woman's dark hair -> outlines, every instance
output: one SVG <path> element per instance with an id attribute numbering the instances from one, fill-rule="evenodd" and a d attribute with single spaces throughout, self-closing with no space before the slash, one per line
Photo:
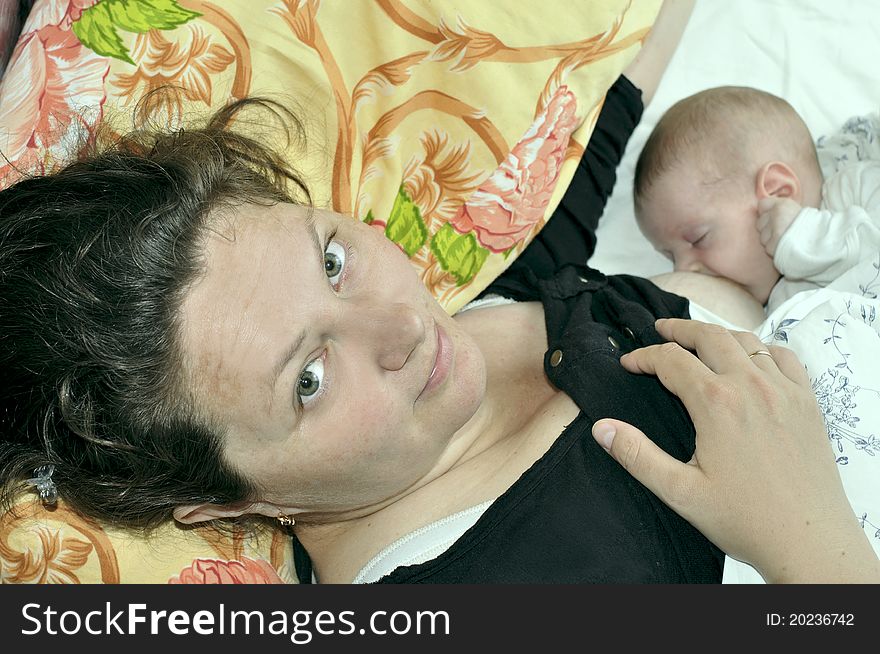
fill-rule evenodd
<path id="1" fill-rule="evenodd" d="M 206 502 L 225 504 L 255 498 L 257 487 L 225 463 L 221 453 L 223 430 L 198 413 L 183 378 L 176 316 L 185 291 L 201 274 L 204 260 L 201 248 L 213 212 L 246 203 L 312 202 L 305 184 L 279 153 L 231 128 L 252 111 L 278 119 L 287 136 L 302 136 L 302 126 L 291 112 L 272 100 L 251 98 L 232 102 L 195 130 L 139 129 L 123 136 L 101 132 L 81 147 L 73 162 L 51 175 L 27 177 L 0 192 L 0 462 L 0 509 L 10 509 L 23 483 L 41 465 L 52 464 L 59 495 L 80 513 L 121 526 L 149 529 L 171 518 L 174 506 Z M 154 103 L 147 99 L 135 111 L 140 125 Z"/>

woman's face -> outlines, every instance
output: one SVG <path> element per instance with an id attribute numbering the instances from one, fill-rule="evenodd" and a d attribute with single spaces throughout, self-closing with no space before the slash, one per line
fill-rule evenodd
<path id="1" fill-rule="evenodd" d="M 478 410 L 485 388 L 485 365 L 478 347 L 432 298 L 404 254 L 377 229 L 335 213 L 282 204 L 269 208 L 251 205 L 237 209 L 231 219 L 219 218 L 205 236 L 206 273 L 188 290 L 181 309 L 182 342 L 197 404 L 228 429 L 224 457 L 263 489 L 266 502 L 316 513 L 338 514 L 379 505 L 434 477 L 456 455 L 455 434 Z"/>

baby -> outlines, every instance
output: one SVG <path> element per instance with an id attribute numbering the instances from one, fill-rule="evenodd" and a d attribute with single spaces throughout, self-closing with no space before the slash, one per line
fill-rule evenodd
<path id="1" fill-rule="evenodd" d="M 846 166 L 824 181 L 812 137 L 802 118 L 785 100 L 768 93 L 748 87 L 719 87 L 703 91 L 677 102 L 661 117 L 638 158 L 634 183 L 634 204 L 639 227 L 651 244 L 674 263 L 675 270 L 696 272 L 728 278 L 744 287 L 769 313 L 798 291 L 823 287 L 880 248 L 880 162 L 866 161 Z"/>

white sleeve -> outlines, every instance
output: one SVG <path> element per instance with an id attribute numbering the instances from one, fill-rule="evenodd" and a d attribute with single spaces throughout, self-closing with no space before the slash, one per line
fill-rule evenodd
<path id="1" fill-rule="evenodd" d="M 823 188 L 823 209 L 804 208 L 780 240 L 773 260 L 777 268 L 786 278 L 809 281 L 822 285 L 828 284 L 861 261 L 871 256 L 880 246 L 880 162 L 866 161 L 847 167 L 828 179 Z"/>

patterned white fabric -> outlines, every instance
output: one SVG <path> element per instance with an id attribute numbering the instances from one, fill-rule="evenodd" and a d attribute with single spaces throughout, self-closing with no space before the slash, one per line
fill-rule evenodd
<path id="1" fill-rule="evenodd" d="M 825 288 L 798 293 L 774 310 L 755 331 L 764 343 L 783 345 L 795 351 L 805 366 L 822 411 L 843 484 L 852 507 L 873 547 L 880 557 L 880 364 L 880 251 L 878 247 L 874 253 Z M 723 583 L 763 583 L 759 574 L 752 567 L 728 557 L 725 562 Z"/>
<path id="2" fill-rule="evenodd" d="M 855 162 L 869 160 L 880 160 L 880 113 L 874 113 L 854 117 L 847 120 L 839 131 L 829 135 L 821 136 L 817 141 L 817 153 L 824 177 L 827 178 L 843 168 Z"/>

